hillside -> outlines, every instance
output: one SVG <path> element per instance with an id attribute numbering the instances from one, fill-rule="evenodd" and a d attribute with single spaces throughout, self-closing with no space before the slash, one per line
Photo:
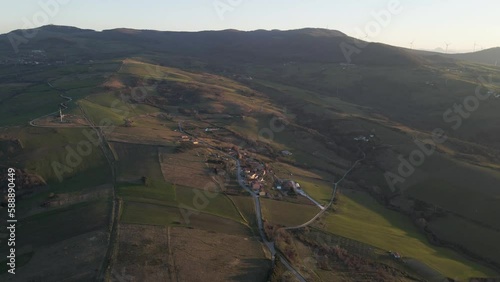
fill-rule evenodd
<path id="1" fill-rule="evenodd" d="M 496 216 L 500 211 L 500 123 L 500 69 L 489 65 L 375 43 L 363 46 L 341 32 L 322 29 L 237 31 L 167 32 L 148 30 L 116 29 L 99 32 L 70 27 L 44 26 L 15 53 L 6 34 L 0 36 L 0 146 L 1 168 L 15 167 L 22 193 L 18 200 L 19 238 L 20 269 L 24 280 L 72 279 L 113 281 L 128 277 L 143 281 L 211 280 L 222 281 L 397 281 L 465 281 L 472 278 L 498 277 L 500 272 L 499 223 Z M 340 46 L 345 43 L 359 48 L 348 64 Z M 6 219 L 6 209 L 2 207 L 0 214 Z"/>
<path id="2" fill-rule="evenodd" d="M 489 65 L 498 66 L 498 62 L 500 61 L 500 47 L 495 47 L 497 48 L 492 48 L 484 50 L 474 52 L 470 53 L 458 54 L 451 54 L 446 56 L 452 58 L 454 59 L 468 61 L 476 63 L 484 64 Z"/>
<path id="3" fill-rule="evenodd" d="M 164 32 L 148 30 L 117 29 L 98 32 L 67 27 L 45 26 L 35 30 L 15 31 L 0 37 L 4 51 L 11 55 L 13 50 L 9 46 L 9 38 L 16 38 L 15 42 L 20 42 L 19 49 L 24 51 L 39 48 L 53 50 L 54 56 L 58 53 L 61 59 L 64 54 L 82 59 L 99 58 L 106 56 L 113 58 L 140 52 L 147 53 L 160 53 L 193 58 L 205 61 L 212 64 L 231 65 L 254 63 L 286 63 L 292 61 L 315 63 L 325 62 L 334 63 L 347 63 L 344 53 L 339 46 L 342 42 L 355 48 L 362 46 L 363 51 L 360 56 L 353 56 L 352 63 L 361 64 L 388 65 L 412 65 L 416 63 L 416 58 L 405 52 L 393 47 L 381 44 L 371 44 L 357 41 L 337 31 L 317 29 L 307 29 L 288 31 L 271 31 L 261 30 L 246 32 L 233 30 L 194 32 Z M 23 32 L 27 34 L 37 33 L 33 40 L 23 40 Z M 125 48 L 116 48 L 120 43 L 124 44 Z M 110 53 L 111 48 L 114 53 Z"/>

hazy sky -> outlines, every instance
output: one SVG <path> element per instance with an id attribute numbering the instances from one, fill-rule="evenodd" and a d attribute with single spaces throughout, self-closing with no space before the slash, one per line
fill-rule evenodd
<path id="1" fill-rule="evenodd" d="M 247 30 L 264 29 L 294 29 L 306 27 L 319 27 L 339 30 L 349 35 L 370 41 L 382 42 L 408 48 L 413 40 L 413 48 L 424 49 L 445 48 L 445 42 L 450 43 L 448 51 L 472 51 L 476 42 L 476 50 L 500 46 L 500 1 L 495 0 L 358 0 L 176 0 L 20 0 L 18 1 L 3 1 L 1 12 L 0 33 L 5 33 L 14 29 L 27 28 L 48 24 L 68 25 L 99 30 L 121 27 L 144 29 L 187 31 L 233 29 Z M 366 29 L 371 31 L 368 35 L 364 34 Z M 375 14 L 381 15 L 377 20 Z"/>

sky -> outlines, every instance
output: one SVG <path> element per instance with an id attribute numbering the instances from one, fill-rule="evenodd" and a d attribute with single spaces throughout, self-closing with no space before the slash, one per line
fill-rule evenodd
<path id="1" fill-rule="evenodd" d="M 175 0 L 23 0 L 21 1 L 3 1 L 0 13 L 0 33 L 6 33 L 16 29 L 37 27 L 48 24 L 66 25 L 97 30 L 125 27 L 129 28 L 177 31 L 190 31 L 236 29 L 240 30 L 273 29 L 287 30 L 309 27 L 334 29 L 363 40 L 384 43 L 408 48 L 432 50 L 440 48 L 449 52 L 464 52 L 485 49 L 500 46 L 500 1 L 495 0 L 357 0 Z"/>

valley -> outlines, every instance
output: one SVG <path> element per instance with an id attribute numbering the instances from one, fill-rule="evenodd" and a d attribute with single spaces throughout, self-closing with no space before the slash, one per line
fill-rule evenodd
<path id="1" fill-rule="evenodd" d="M 345 64 L 339 50 L 330 47 L 353 38 L 331 31 L 318 36 L 310 30 L 249 32 L 221 47 L 221 40 L 233 37 L 230 31 L 196 33 L 161 33 L 154 37 L 151 30 L 129 34 L 127 30 L 83 31 L 67 27 L 47 26 L 20 51 L 26 54 L 41 49 L 45 55 L 39 64 L 15 63 L 16 55 L 8 53 L 4 36 L 0 36 L 7 63 L 0 65 L 0 168 L 17 168 L 18 256 L 18 269 L 25 281 L 48 281 L 48 277 L 77 281 L 206 281 L 304 281 L 464 281 L 500 277 L 500 251 L 495 240 L 499 237 L 500 168 L 499 118 L 500 68 L 471 61 L 439 59 L 380 44 L 371 44 L 350 64 Z M 284 47 L 297 37 L 318 48 L 316 53 L 306 52 L 301 44 Z M 270 48 L 245 46 L 258 38 Z M 59 49 L 66 44 L 73 46 L 62 58 Z M 7 279 L 7 269 L 1 268 L 0 279 Z M 63 44 L 48 49 L 51 40 Z M 7 211 L 3 204 L 0 214 L 4 220 Z M 436 133 L 445 140 L 437 143 Z"/>

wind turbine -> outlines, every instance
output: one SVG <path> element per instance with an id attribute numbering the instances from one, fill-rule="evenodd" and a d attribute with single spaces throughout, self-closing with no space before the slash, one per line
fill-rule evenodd
<path id="1" fill-rule="evenodd" d="M 446 47 L 445 51 L 447 54 L 448 50 L 449 45 L 451 45 L 451 43 L 449 43 L 445 42 Z"/>
<path id="2" fill-rule="evenodd" d="M 59 114 L 61 124 L 63 121 L 63 118 L 66 116 L 62 113 L 62 109 L 60 108 L 59 108 Z"/>
<path id="3" fill-rule="evenodd" d="M 474 47 L 473 51 L 475 52 L 477 44 L 476 43 L 475 41 L 474 43 Z"/>
<path id="4" fill-rule="evenodd" d="M 413 49 L 414 40 L 413 39 L 410 43 L 410 49 Z"/>

